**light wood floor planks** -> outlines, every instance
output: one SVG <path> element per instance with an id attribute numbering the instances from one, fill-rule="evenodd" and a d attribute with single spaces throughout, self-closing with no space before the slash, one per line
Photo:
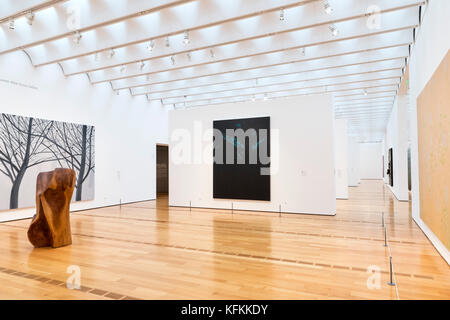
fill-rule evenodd
<path id="1" fill-rule="evenodd" d="M 338 200 L 338 213 L 335 217 L 283 214 L 256 212 L 235 212 L 205 209 L 169 208 L 166 197 L 153 201 L 81 212 L 72 214 L 73 246 L 56 249 L 33 249 L 25 236 L 30 220 L 0 224 L 0 299 L 275 299 L 450 299 L 450 268 L 411 219 L 409 203 L 397 201 L 381 181 L 363 181 L 360 187 L 350 189 L 350 200 Z M 383 211 L 385 216 L 397 287 L 388 286 L 389 274 L 389 255 L 384 243 L 384 232 L 381 224 Z M 66 289 L 67 268 L 73 264 L 81 268 L 81 290 Z M 369 289 L 367 285 L 369 265 L 380 268 L 380 289 Z"/>

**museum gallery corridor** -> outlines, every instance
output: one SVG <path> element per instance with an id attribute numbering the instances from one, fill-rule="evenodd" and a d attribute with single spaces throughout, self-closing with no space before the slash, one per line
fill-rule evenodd
<path id="1" fill-rule="evenodd" d="M 359 187 L 350 188 L 350 200 L 338 200 L 338 209 L 336 217 L 326 216 L 296 215 L 256 212 L 234 212 L 219 210 L 168 208 L 167 197 L 152 201 L 80 212 L 72 214 L 73 245 L 55 250 L 49 248 L 35 249 L 29 244 L 26 233 L 30 220 L 0 223 L 0 257 L 0 299 L 253 299 L 450 299 L 450 272 L 448 266 L 410 217 L 410 203 L 397 201 L 382 181 L 363 180 Z M 382 225 L 382 211 L 385 216 L 397 287 L 388 286 L 389 254 L 384 244 L 384 233 Z M 67 268 L 72 265 L 81 267 L 81 290 L 66 289 Z M 381 270 L 380 289 L 369 290 L 366 284 L 369 276 L 366 269 L 370 266 L 378 266 Z"/>

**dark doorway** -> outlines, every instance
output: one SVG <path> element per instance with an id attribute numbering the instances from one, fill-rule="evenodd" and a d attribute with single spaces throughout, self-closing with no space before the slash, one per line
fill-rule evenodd
<path id="1" fill-rule="evenodd" d="M 156 176 L 156 186 L 157 196 L 163 195 L 164 196 L 168 194 L 169 184 L 169 161 L 168 146 L 161 145 L 157 145 L 156 154 L 156 169 L 157 173 Z"/>

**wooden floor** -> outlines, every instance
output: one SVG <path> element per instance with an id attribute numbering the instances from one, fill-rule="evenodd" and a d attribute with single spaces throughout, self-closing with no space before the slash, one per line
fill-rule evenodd
<path id="1" fill-rule="evenodd" d="M 411 219 L 409 202 L 397 202 L 392 194 L 381 181 L 363 181 L 360 187 L 350 189 L 350 200 L 338 200 L 338 213 L 335 217 L 283 214 L 255 212 L 234 212 L 202 209 L 168 208 L 167 199 L 88 211 L 72 214 L 73 246 L 57 249 L 33 249 L 27 239 L 26 232 L 30 221 L 26 220 L 0 224 L 0 299 L 450 299 L 450 268 Z M 67 269 L 71 264 L 81 268 L 81 290 L 66 289 Z M 381 274 L 380 288 L 368 289 L 367 282 L 370 275 L 366 270 L 371 266 L 379 267 Z M 387 286 L 390 252 L 393 258 L 396 286 Z M 390 247 L 384 247 L 384 232 L 382 226 L 382 213 L 384 211 Z"/>

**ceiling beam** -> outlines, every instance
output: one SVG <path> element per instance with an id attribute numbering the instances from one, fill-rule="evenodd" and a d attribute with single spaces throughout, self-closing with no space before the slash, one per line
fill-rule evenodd
<path id="1" fill-rule="evenodd" d="M 264 54 L 288 51 L 307 47 L 308 56 L 320 52 L 317 48 L 310 48 L 321 41 L 311 41 L 310 34 L 302 37 L 307 31 L 290 33 L 289 36 L 282 37 L 272 33 L 268 33 L 267 39 L 257 41 L 251 40 L 245 41 L 237 32 L 233 32 L 225 38 L 220 35 L 213 37 L 204 36 L 196 42 L 211 41 L 208 45 L 203 44 L 195 46 L 193 40 L 189 46 L 182 46 L 179 51 L 174 51 L 176 46 L 181 46 L 182 39 L 177 40 L 176 44 L 172 44 L 172 48 L 165 48 L 164 43 L 165 39 L 161 39 L 161 42 L 150 54 L 146 48 L 146 44 L 135 48 L 129 47 L 124 50 L 116 50 L 113 59 L 108 59 L 103 52 L 67 61 L 62 63 L 67 75 L 74 75 L 82 73 L 99 71 L 109 69 L 102 74 L 105 78 L 125 78 L 140 75 L 146 75 L 173 69 L 199 65 L 206 63 L 224 61 Z M 385 46 L 413 41 L 411 32 L 406 35 L 404 31 L 401 35 L 391 34 L 380 39 L 366 42 L 362 40 L 360 45 L 375 46 L 386 42 Z M 418 25 L 416 20 L 411 18 L 403 23 L 397 19 L 391 22 L 387 20 L 382 26 L 372 37 L 395 30 L 410 29 Z M 324 50 L 332 46 L 341 53 L 346 47 L 332 44 L 345 38 L 366 37 L 373 35 L 366 32 L 356 33 L 352 32 L 343 37 L 336 37 L 323 44 Z M 125 74 L 120 74 L 114 69 L 123 65 L 131 66 L 145 60 L 147 69 L 130 68 Z M 177 64 L 173 66 L 170 60 L 170 56 L 175 56 Z M 348 40 L 349 48 L 356 48 L 351 44 L 359 41 Z M 321 28 L 322 33 L 329 36 L 330 32 L 325 28 Z M 210 48 L 214 48 L 215 58 L 211 59 Z M 362 31 L 369 29 L 364 25 L 360 25 Z M 276 46 L 279 40 L 283 40 L 282 45 Z M 311 27 L 310 33 L 319 26 Z M 334 50 L 329 50 L 329 55 L 333 54 Z M 160 52 L 156 52 L 158 47 Z M 239 40 L 239 46 L 236 45 Z"/>
<path id="2" fill-rule="evenodd" d="M 304 50 L 297 48 L 267 53 L 261 53 L 250 56 L 242 56 L 243 54 L 220 59 L 216 56 L 212 59 L 207 52 L 203 52 L 203 58 L 199 57 L 195 59 L 203 62 L 194 64 L 192 56 L 190 62 L 188 57 L 182 56 L 174 57 L 175 65 L 170 59 L 166 59 L 153 61 L 151 65 L 146 62 L 142 68 L 142 62 L 119 67 L 89 73 L 93 83 L 99 83 L 113 81 L 155 78 L 160 74 L 167 74 L 172 78 L 178 74 L 208 75 L 212 73 L 216 74 L 219 69 L 221 74 L 245 70 L 251 70 L 272 67 L 280 69 L 302 62 L 308 62 L 313 65 L 318 63 L 317 59 L 333 58 L 337 61 L 346 59 L 341 57 L 353 53 L 355 57 L 375 56 L 379 59 L 386 54 L 397 52 L 397 56 L 409 56 L 408 46 L 413 42 L 412 33 L 409 29 L 403 31 L 377 35 L 366 38 L 348 40 L 309 47 Z M 292 39 L 294 46 L 299 44 Z M 376 53 L 377 49 L 382 51 Z"/>
<path id="3" fill-rule="evenodd" d="M 2 5 L 0 16 L 0 24 L 6 23 L 10 20 L 15 20 L 24 16 L 31 11 L 31 12 L 36 13 L 41 10 L 43 10 L 61 3 L 69 1 L 67 0 L 19 0 L 3 0 L 1 5 Z"/>
<path id="4" fill-rule="evenodd" d="M 7 34 L 7 41 L 9 45 L 0 51 L 3 54 L 22 49 L 30 48 L 52 42 L 57 42 L 69 37 L 77 30 L 82 33 L 87 40 L 91 34 L 103 34 L 108 36 L 122 26 L 127 29 L 132 26 L 136 30 L 133 34 L 144 31 L 147 26 L 146 34 L 155 36 L 160 33 L 169 34 L 180 32 L 180 28 L 186 28 L 187 23 L 195 25 L 195 15 L 188 21 L 181 19 L 183 11 L 187 13 L 204 14 L 208 10 L 220 9 L 220 0 L 202 0 L 199 7 L 199 0 L 132 0 L 116 0 L 112 3 L 107 1 L 90 0 L 73 3 L 69 2 L 54 6 L 53 10 L 45 15 L 36 16 L 37 28 L 28 32 Z M 254 7 L 264 11 L 264 4 L 269 9 L 284 5 L 289 6 L 307 0 L 283 0 L 276 2 L 264 0 L 258 5 L 244 4 L 240 6 L 241 11 L 237 11 L 242 17 L 255 15 Z M 235 18 L 233 11 L 231 16 L 229 10 L 223 10 L 223 22 Z M 80 17 L 78 24 L 68 25 L 68 18 L 76 18 L 76 15 Z M 136 37 L 128 35 L 122 39 L 130 41 Z M 227 0 L 232 5 L 236 6 L 238 0 Z M 172 22 L 169 24 L 160 23 L 162 19 Z M 69 14 L 70 10 L 76 10 L 76 14 L 73 12 Z M 99 11 L 103 14 L 92 14 Z M 51 23 L 48 23 L 47 19 L 51 19 Z"/>
<path id="5" fill-rule="evenodd" d="M 201 94 L 190 96 L 171 98 L 161 98 L 167 103 L 175 103 L 187 101 L 206 100 L 217 98 L 245 95 L 250 95 L 267 94 L 279 92 L 300 90 L 309 87 L 320 86 L 324 89 L 328 90 L 327 85 L 322 83 L 332 83 L 341 78 L 348 81 L 352 79 L 359 79 L 364 80 L 366 75 L 373 74 L 378 75 L 383 73 L 393 75 L 397 75 L 401 72 L 401 68 L 370 72 L 364 72 L 363 67 L 361 72 L 356 72 L 352 74 L 342 72 L 342 74 L 336 73 L 327 77 L 322 77 L 314 78 L 315 75 L 307 74 L 295 81 L 284 83 L 280 82 L 276 84 L 254 86 L 249 88 L 229 90 L 227 91 L 210 93 L 206 94 Z M 150 99 L 153 100 L 160 100 L 158 99 Z"/>
<path id="6" fill-rule="evenodd" d="M 327 64 L 325 60 L 318 69 L 313 68 L 315 67 L 304 68 L 292 66 L 288 72 L 288 67 L 276 72 L 278 70 L 263 69 L 257 74 L 242 73 L 234 77 L 236 81 L 221 83 L 215 83 L 198 87 L 193 87 L 174 90 L 166 90 L 161 92 L 157 92 L 149 88 L 141 88 L 132 90 L 132 95 L 144 95 L 148 94 L 151 98 L 156 100 L 165 97 L 179 97 L 187 95 L 192 95 L 208 93 L 218 93 L 232 90 L 248 88 L 259 86 L 273 85 L 279 83 L 283 83 L 300 81 L 306 81 L 298 77 L 302 75 L 310 75 L 309 80 L 320 77 L 331 77 L 334 72 L 341 70 L 347 70 L 347 73 L 355 72 L 363 70 L 366 72 L 375 71 L 392 68 L 403 68 L 403 62 L 401 58 L 394 58 L 390 60 L 372 61 L 363 60 L 354 58 L 355 64 L 334 66 L 333 64 Z"/>
<path id="7" fill-rule="evenodd" d="M 107 50 L 116 49 L 118 59 L 124 51 L 128 56 L 136 46 L 144 53 L 148 54 L 146 46 L 150 40 L 154 40 L 156 44 L 154 52 L 172 52 L 192 47 L 196 38 L 205 36 L 202 32 L 208 31 L 209 35 L 214 30 L 221 30 L 223 25 L 232 24 L 242 19 L 256 19 L 261 15 L 269 15 L 276 16 L 281 8 L 294 6 L 298 7 L 318 0 L 286 0 L 274 1 L 270 0 L 252 1 L 229 0 L 225 3 L 220 0 L 196 0 L 148 14 L 82 33 L 83 37 L 79 44 L 67 41 L 67 37 L 43 43 L 38 46 L 33 46 L 30 51 L 36 66 L 41 66 L 83 57 Z M 183 42 L 184 33 L 188 29 L 193 44 L 186 47 Z M 171 45 L 168 49 L 165 44 L 166 37 L 170 37 Z M 231 30 L 230 34 L 235 34 L 236 30 Z M 45 50 L 52 47 L 51 51 Z"/>
<path id="8" fill-rule="evenodd" d="M 175 103 L 187 101 L 208 100 L 214 98 L 218 98 L 235 96 L 244 95 L 253 95 L 267 94 L 281 92 L 293 91 L 311 89 L 315 89 L 314 87 L 310 88 L 304 88 L 309 86 L 301 81 L 300 82 L 296 82 L 266 86 L 232 90 L 221 93 L 203 94 L 182 97 L 170 98 L 165 97 L 158 99 L 153 99 L 148 97 L 149 100 L 158 100 L 163 99 L 167 103 Z M 322 90 L 328 93 L 328 88 L 324 88 L 327 86 L 322 86 Z"/>
<path id="9" fill-rule="evenodd" d="M 290 14 L 295 18 L 279 21 L 278 10 L 260 13 L 258 17 L 246 18 L 242 20 L 227 22 L 214 22 L 214 27 L 208 26 L 213 22 L 204 19 L 215 19 L 213 14 L 199 15 L 193 24 L 197 24 L 203 21 L 204 25 L 199 29 L 189 28 L 191 43 L 187 46 L 183 44 L 183 32 L 186 27 L 177 34 L 171 34 L 171 45 L 168 49 L 164 44 L 167 33 L 159 34 L 155 37 L 148 37 L 149 32 L 152 33 L 154 28 L 150 28 L 152 21 L 137 23 L 133 24 L 133 35 L 124 31 L 130 28 L 126 26 L 117 30 L 107 32 L 97 29 L 96 33 L 102 34 L 100 40 L 97 34 L 87 33 L 83 35 L 83 41 L 78 45 L 64 39 L 57 43 L 49 43 L 47 48 L 33 48 L 30 53 L 36 66 L 40 66 L 79 58 L 106 50 L 115 49 L 116 53 L 114 59 L 122 64 L 130 61 L 130 56 L 138 57 L 135 62 L 148 58 L 149 54 L 146 48 L 146 44 L 150 39 L 155 39 L 155 48 L 152 53 L 152 57 L 168 57 L 175 55 L 203 49 L 209 49 L 219 46 L 236 44 L 229 50 L 244 51 L 243 42 L 252 42 L 252 46 L 247 49 L 253 49 L 271 44 L 276 46 L 277 42 L 271 43 L 264 38 L 272 36 L 284 40 L 291 38 L 288 34 L 295 33 L 295 37 L 300 44 L 306 41 L 312 36 L 308 29 L 312 28 L 327 29 L 330 24 L 337 23 L 342 33 L 347 33 L 356 29 L 365 30 L 369 33 L 377 33 L 375 29 L 367 28 L 366 10 L 371 0 L 362 0 L 355 2 L 351 0 L 341 0 L 354 5 L 340 5 L 332 16 L 317 14 L 318 10 L 323 9 L 321 1 L 316 1 L 292 8 L 288 10 L 297 10 L 298 14 Z M 387 24 L 404 21 L 404 25 L 418 25 L 418 18 L 410 13 L 417 11 L 418 0 L 406 0 L 400 4 L 385 0 L 379 0 L 383 11 L 383 20 L 382 29 Z M 330 30 L 324 32 L 314 32 L 314 36 L 318 38 L 318 42 L 325 42 L 330 41 Z M 252 1 L 249 3 L 261 3 Z"/>
<path id="10" fill-rule="evenodd" d="M 296 96 L 308 94 L 314 94 L 333 93 L 339 91 L 339 86 L 344 85 L 344 86 L 351 85 L 360 85 L 365 82 L 361 80 L 352 81 L 355 79 L 346 79 L 341 82 L 331 79 L 324 86 L 323 82 L 318 85 L 317 83 L 311 83 L 306 87 L 291 91 L 279 91 L 267 94 L 266 92 L 267 98 L 279 98 L 291 96 Z M 245 101 L 255 99 L 264 98 L 264 93 L 257 95 L 251 94 L 247 94 L 243 96 L 238 101 L 244 100 Z M 382 79 L 364 79 L 369 82 L 383 80 L 391 80 L 395 79 L 399 82 L 400 77 L 390 77 Z M 203 99 L 202 102 L 209 102 L 215 99 Z M 162 104 L 168 104 L 164 99 L 160 99 Z M 177 103 L 185 103 L 184 101 Z"/>

